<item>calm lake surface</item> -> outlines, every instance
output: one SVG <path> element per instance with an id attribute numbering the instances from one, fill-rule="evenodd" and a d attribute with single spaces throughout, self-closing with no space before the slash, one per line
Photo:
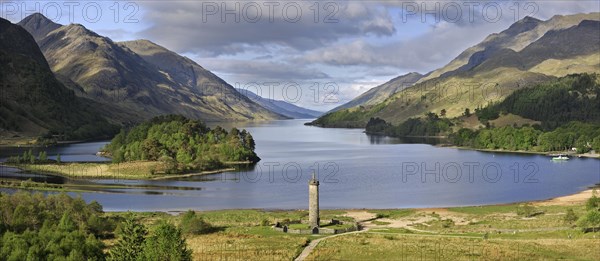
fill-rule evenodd
<path id="1" fill-rule="evenodd" d="M 331 129 L 303 126 L 309 120 L 288 120 L 262 123 L 244 123 L 220 124 L 226 128 L 235 127 L 248 129 L 255 138 L 257 154 L 263 159 L 256 165 L 239 171 L 173 180 L 148 181 L 138 180 L 75 180 L 32 173 L 24 174 L 12 168 L 0 167 L 1 178 L 31 179 L 53 183 L 86 183 L 127 185 L 127 188 L 104 189 L 79 194 L 88 201 L 95 200 L 102 204 L 107 211 L 164 211 L 248 208 L 283 209 L 306 209 L 308 205 L 308 180 L 314 171 L 320 179 L 320 206 L 327 209 L 346 208 L 409 208 L 459 206 L 504 203 L 544 199 L 574 193 L 600 182 L 600 159 L 573 158 L 565 162 L 552 162 L 548 156 L 469 151 L 451 148 L 441 148 L 425 144 L 407 144 L 398 139 L 366 135 L 360 129 Z M 93 142 L 47 148 L 48 154 L 53 156 L 60 153 L 63 161 L 98 161 L 107 160 L 94 155 L 106 142 Z M 0 157 L 20 153 L 18 149 L 2 149 Z"/>

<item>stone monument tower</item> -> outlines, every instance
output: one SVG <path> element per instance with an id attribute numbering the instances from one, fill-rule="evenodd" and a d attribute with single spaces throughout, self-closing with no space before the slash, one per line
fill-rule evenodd
<path id="1" fill-rule="evenodd" d="M 309 224 L 311 229 L 318 228 L 319 226 L 320 221 L 319 214 L 319 189 L 318 191 L 319 182 L 316 178 L 314 173 L 313 172 L 312 178 L 309 182 Z"/>

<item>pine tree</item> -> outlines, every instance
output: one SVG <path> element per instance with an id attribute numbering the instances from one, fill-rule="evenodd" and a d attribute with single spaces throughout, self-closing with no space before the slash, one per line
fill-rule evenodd
<path id="1" fill-rule="evenodd" d="M 45 151 L 40 151 L 38 155 L 39 161 L 43 163 L 47 160 L 47 155 Z"/>
<path id="2" fill-rule="evenodd" d="M 182 236 L 181 230 L 171 224 L 166 222 L 162 222 L 155 231 L 154 235 L 148 238 L 144 244 L 144 260 L 163 260 L 182 261 L 191 260 L 191 251 L 187 247 L 185 240 Z"/>
<path id="3" fill-rule="evenodd" d="M 33 154 L 31 150 L 28 151 L 29 159 L 29 160 L 31 164 L 35 164 L 36 158 Z"/>
<path id="4" fill-rule="evenodd" d="M 56 162 L 60 164 L 61 162 L 61 158 L 60 154 L 57 154 L 56 161 Z"/>
<path id="5" fill-rule="evenodd" d="M 109 252 L 108 260 L 117 260 L 130 261 L 142 259 L 144 242 L 147 231 L 144 225 L 137 222 L 133 214 L 129 214 L 121 225 L 119 231 L 119 238 L 114 247 Z"/>
<path id="6" fill-rule="evenodd" d="M 68 212 L 64 212 L 62 216 L 58 226 L 59 230 L 66 231 L 73 231 L 76 227 L 75 223 L 74 222 L 71 218 Z"/>

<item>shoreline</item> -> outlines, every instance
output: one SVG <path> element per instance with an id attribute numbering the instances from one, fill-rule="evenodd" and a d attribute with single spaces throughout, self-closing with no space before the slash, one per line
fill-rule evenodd
<path id="1" fill-rule="evenodd" d="M 217 174 L 225 172 L 235 171 L 237 169 L 233 168 L 226 168 L 224 169 L 213 170 L 207 171 L 203 171 L 195 173 L 182 174 L 166 175 L 158 177 L 150 178 L 147 180 L 165 180 L 179 178 L 183 178 L 206 175 Z"/>
<path id="2" fill-rule="evenodd" d="M 574 193 L 540 200 L 521 201 L 506 203 L 497 203 L 477 205 L 453 206 L 420 207 L 414 208 L 325 208 L 321 210 L 326 211 L 344 211 L 348 212 L 355 211 L 399 210 L 412 210 L 426 212 L 445 210 L 451 210 L 457 208 L 471 208 L 484 207 L 507 206 L 525 204 L 530 204 L 537 207 L 558 206 L 568 207 L 585 204 L 588 199 L 592 197 L 594 191 L 600 190 L 600 186 L 598 185 Z M 21 190 L 26 190 L 32 192 L 41 191 L 75 193 L 104 193 L 103 191 L 76 189 L 72 190 L 68 189 L 54 188 L 36 188 L 35 186 L 24 188 L 6 186 L 2 185 L 0 188 L 14 189 Z M 260 210 L 269 212 L 288 211 L 304 211 L 308 209 L 286 208 L 231 208 L 209 209 L 200 209 L 193 210 L 206 212 L 217 211 L 230 211 L 253 210 Z M 140 211 L 132 210 L 116 210 L 105 210 L 105 212 L 117 213 L 131 211 L 141 213 L 182 213 L 190 209 L 177 209 L 145 210 Z M 179 175 L 176 177 L 162 177 L 146 180 L 163 180 L 173 178 L 188 177 L 215 174 L 222 172 L 220 169 L 215 171 L 208 171 L 201 173 L 195 173 Z"/>
<path id="3" fill-rule="evenodd" d="M 588 199 L 592 197 L 594 191 L 599 189 L 599 186 L 595 186 L 578 192 L 576 193 L 555 197 L 543 200 L 529 201 L 528 202 L 534 205 L 539 206 L 570 206 L 585 203 Z"/>
<path id="4" fill-rule="evenodd" d="M 443 210 L 451 210 L 457 208 L 495 207 L 496 206 L 507 206 L 525 204 L 530 204 L 541 207 L 550 206 L 567 206 L 583 205 L 591 197 L 594 190 L 597 190 L 600 195 L 600 185 L 589 187 L 576 193 L 539 200 L 521 201 L 506 203 L 497 203 L 477 205 L 453 206 L 420 207 L 416 208 L 322 208 L 323 211 L 344 211 L 348 212 L 357 211 L 397 210 L 412 210 L 424 212 L 429 212 Z M 220 211 L 231 211 L 254 210 L 258 210 L 270 212 L 287 211 L 308 211 L 308 209 L 288 208 L 221 208 L 219 209 L 192 209 L 195 211 L 209 212 Z M 169 213 L 174 214 L 183 213 L 190 209 L 165 209 L 161 210 L 142 211 L 124 210 L 109 210 L 105 212 L 117 213 L 129 211 L 143 213 L 151 213 L 155 212 L 162 213 Z"/>
<path id="5" fill-rule="evenodd" d="M 139 171 L 146 168 L 147 163 L 154 163 L 152 162 L 133 162 L 126 165 L 121 165 L 124 169 L 119 169 L 119 164 L 96 162 L 87 163 L 77 162 L 66 162 L 59 164 L 45 164 L 33 165 L 23 164 L 25 165 L 0 163 L 0 166 L 13 168 L 17 169 L 21 172 L 28 173 L 37 173 L 45 175 L 56 176 L 64 178 L 87 180 L 92 180 L 100 178 L 112 179 L 135 180 L 164 180 L 178 178 L 217 174 L 237 170 L 233 167 L 229 167 L 213 170 L 208 170 L 191 173 L 177 174 L 152 175 L 149 171 L 144 173 L 138 172 L 135 174 L 127 173 L 131 171 Z M 115 165 L 117 169 L 109 169 Z"/>
<path id="6" fill-rule="evenodd" d="M 521 154 L 536 155 L 549 156 L 552 154 L 565 154 L 571 157 L 585 158 L 600 159 L 600 154 L 585 153 L 581 154 L 573 153 L 569 153 L 554 151 L 547 152 L 529 151 L 515 151 L 511 150 L 491 149 L 481 149 L 469 147 L 450 145 L 440 144 L 436 144 L 435 147 L 442 148 L 449 148 L 462 150 L 466 150 L 484 152 L 504 153 L 511 154 L 509 153 L 516 154 Z"/>
<path id="7" fill-rule="evenodd" d="M 520 204 L 531 204 L 535 206 L 571 206 L 585 203 L 592 195 L 594 190 L 600 190 L 600 184 L 596 184 L 587 187 L 584 189 L 574 193 L 545 199 L 524 201 L 519 201 L 504 203 L 496 203 L 476 205 L 452 206 L 421 207 L 413 208 L 340 208 L 322 209 L 325 210 L 341 210 L 345 211 L 358 210 L 382 210 L 386 209 L 395 210 L 410 209 L 422 211 L 437 209 L 447 209 L 467 207 L 477 207 L 504 206 Z M 10 165 L 4 164 L 0 164 L 2 166 L 16 168 L 23 172 L 28 172 L 37 171 L 42 174 L 61 177 L 87 180 L 91 180 L 99 178 L 113 178 L 131 180 L 165 180 L 198 176 L 217 174 L 237 170 L 234 168 L 229 168 L 192 173 L 171 175 L 165 175 L 153 177 L 148 175 L 144 176 L 127 176 L 103 175 L 97 176 L 75 175 L 68 175 L 57 172 L 47 171 L 42 171 L 31 169 L 26 169 L 21 166 Z M 233 210 L 262 209 L 262 208 L 224 208 L 220 209 L 196 209 L 202 211 Z M 302 209 L 270 208 L 261 210 L 273 211 L 300 210 Z M 40 187 L 31 186 L 26 190 L 37 191 L 46 191 L 47 189 Z M 141 212 L 178 212 L 186 210 L 166 210 L 146 211 L 138 211 Z M 64 192 L 78 192 L 65 189 Z M 92 191 L 85 192 L 97 193 L 101 191 Z"/>
<path id="8" fill-rule="evenodd" d="M 521 151 L 513 150 L 491 149 L 482 149 L 463 146 L 459 146 L 451 144 L 433 144 L 421 143 L 424 144 L 431 145 L 440 148 L 450 148 L 483 152 L 491 152 L 506 153 L 521 154 L 540 155 L 549 156 L 552 154 L 565 154 L 572 157 L 600 159 L 600 153 L 593 154 L 588 152 L 579 154 L 574 152 L 554 151 L 543 152 L 535 151 Z M 363 133 L 370 135 L 393 138 L 402 139 L 418 138 L 421 139 L 446 139 L 449 137 L 447 135 L 437 136 L 407 136 L 399 137 L 386 135 L 382 133 L 374 132 L 369 132 L 364 129 Z M 359 129 L 361 128 L 343 127 L 333 127 L 321 126 L 313 124 L 304 124 L 307 126 L 325 128 L 353 129 Z"/>

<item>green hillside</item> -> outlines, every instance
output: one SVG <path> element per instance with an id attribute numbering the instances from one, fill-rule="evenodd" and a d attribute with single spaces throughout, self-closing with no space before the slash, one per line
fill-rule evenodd
<path id="1" fill-rule="evenodd" d="M 388 135 L 397 137 L 416 136 L 448 136 L 450 141 L 456 145 L 485 149 L 496 149 L 516 151 L 562 151 L 577 148 L 578 153 L 583 153 L 593 150 L 600 151 L 600 87 L 598 75 L 578 74 L 563 77 L 552 81 L 523 88 L 512 93 L 501 102 L 475 109 L 476 118 L 487 128 L 473 128 L 467 125 L 465 120 L 472 117 L 469 111 L 465 111 L 463 116 L 454 118 L 441 117 L 434 113 L 427 113 L 423 118 L 410 118 L 406 121 L 396 125 L 387 122 L 379 118 L 371 118 L 366 127 L 367 133 Z M 493 121 L 510 114 L 521 118 L 533 120 L 541 124 L 516 126 L 516 124 L 496 127 Z"/>
<path id="2" fill-rule="evenodd" d="M 600 83 L 599 75 L 581 74 L 563 77 L 553 81 L 521 89 L 514 92 L 501 102 L 476 111 L 479 120 L 483 122 L 496 119 L 502 114 L 509 113 L 542 122 L 543 129 L 553 129 L 561 125 L 571 121 L 582 121 L 587 122 L 600 123 Z"/>
<path id="3" fill-rule="evenodd" d="M 115 119 L 124 124 L 137 123 L 158 115 L 171 114 L 180 114 L 188 117 L 210 121 L 237 120 L 259 120 L 282 119 L 282 116 L 271 112 L 239 94 L 232 86 L 191 60 L 154 43 L 144 40 L 117 43 L 107 37 L 98 34 L 80 24 L 58 25 L 37 12 L 25 18 L 19 24 L 34 36 L 53 72 L 59 75 L 61 80 L 78 85 L 73 89 L 79 89 L 76 95 L 96 101 L 106 107 L 115 109 L 102 111 L 102 115 Z"/>
<path id="4" fill-rule="evenodd" d="M 468 109 L 472 112 L 477 108 L 482 108 L 491 103 L 499 103 L 513 92 L 522 88 L 554 80 L 559 77 L 575 73 L 600 73 L 600 38 L 596 36 L 600 29 L 599 13 L 556 16 L 546 22 L 531 18 L 525 18 L 498 34 L 492 34 L 479 44 L 469 48 L 446 66 L 427 74 L 411 86 L 393 94 L 378 104 L 364 104 L 328 113 L 311 123 L 316 126 L 333 127 L 365 128 L 370 118 L 379 118 L 389 123 L 396 125 L 415 117 L 422 118 L 428 113 L 440 114 L 443 110 L 446 117 L 459 117 Z"/>
<path id="5" fill-rule="evenodd" d="M 21 133 L 28 136 L 51 135 L 58 135 L 59 139 L 81 139 L 109 137 L 119 129 L 99 116 L 98 112 L 89 101 L 76 97 L 75 93 L 67 88 L 55 78 L 39 48 L 31 35 L 21 27 L 13 24 L 6 20 L 0 18 L 0 84 L 2 92 L 0 96 L 0 128 L 2 133 Z"/>

